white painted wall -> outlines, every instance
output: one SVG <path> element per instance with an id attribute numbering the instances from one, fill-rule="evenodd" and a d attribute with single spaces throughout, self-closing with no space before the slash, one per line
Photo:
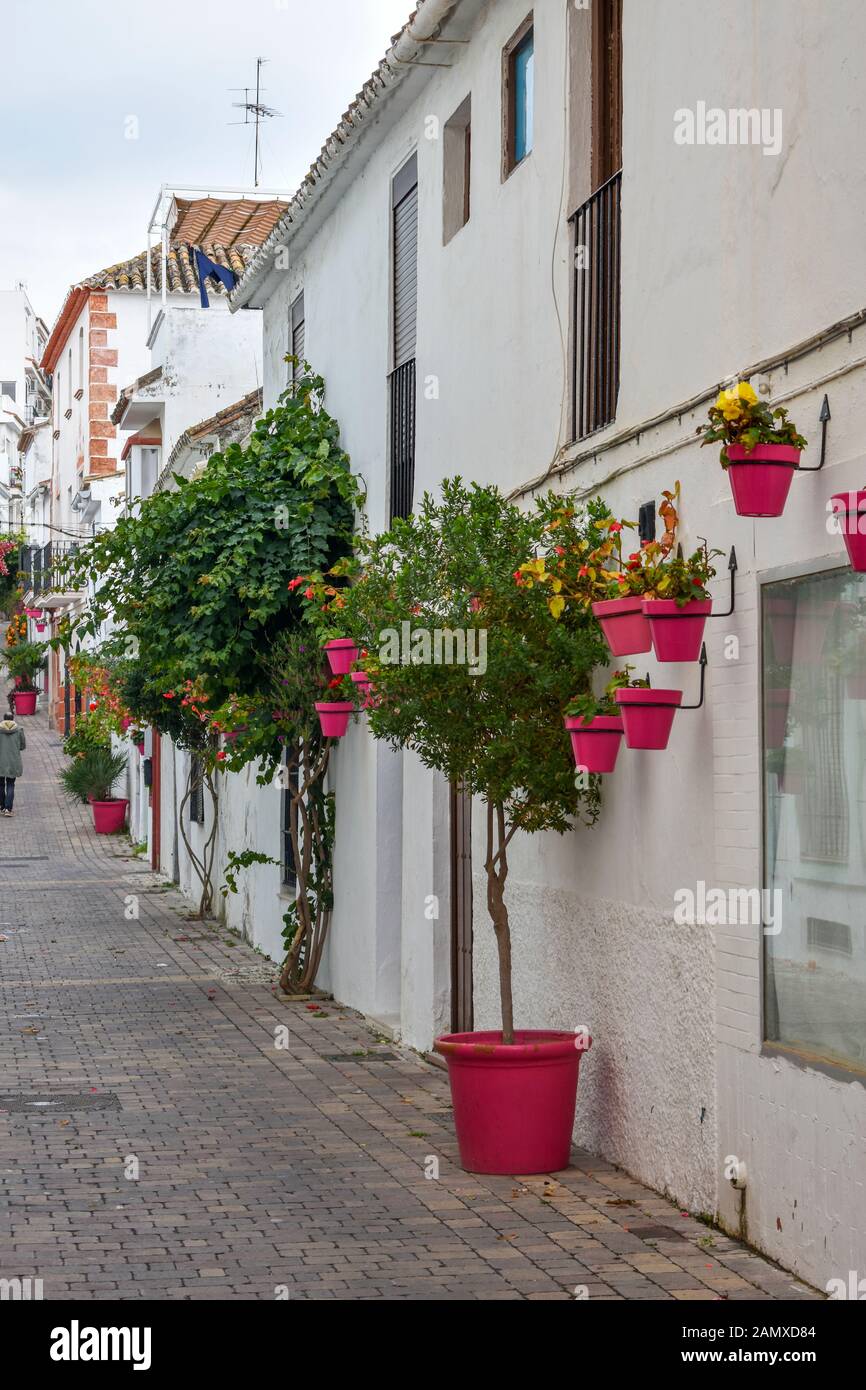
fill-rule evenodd
<path id="1" fill-rule="evenodd" d="M 819 1284 L 866 1261 L 866 1217 L 862 1197 L 866 1095 L 861 1076 L 830 1075 L 762 1050 L 759 928 L 679 929 L 672 923 L 673 890 L 697 882 L 745 888 L 761 884 L 758 583 L 794 562 L 821 568 L 839 562 L 843 544 L 824 529 L 826 497 L 863 482 L 864 329 L 776 370 L 765 381 L 775 400 L 786 399 L 815 452 L 821 397 L 828 390 L 833 414 L 827 468 L 796 478 L 784 518 L 758 522 L 737 518 L 714 450 L 699 450 L 693 438 L 702 410 L 650 428 L 645 422 L 766 355 L 783 352 L 866 303 L 862 231 L 866 206 L 858 56 L 866 39 L 866 11 L 853 0 L 819 8 L 800 0 L 734 0 L 724 16 L 707 0 L 625 1 L 622 372 L 617 421 L 557 486 L 601 491 L 617 514 L 629 516 L 676 480 L 683 481 L 682 538 L 686 550 L 701 536 L 739 556 L 736 612 L 709 626 L 707 696 L 703 710 L 678 714 L 667 754 L 623 752 L 594 830 L 513 845 L 508 891 L 513 917 L 517 1022 L 528 1027 L 589 1025 L 596 1041 L 582 1068 L 577 1137 L 693 1209 L 711 1211 L 737 1230 L 740 1201 L 722 1174 L 725 1155 L 747 1162 L 746 1229 L 754 1244 Z M 272 404 L 285 381 L 289 304 L 304 288 L 307 356 L 327 380 L 329 408 L 341 422 L 344 442 L 370 487 L 369 523 L 378 530 L 385 518 L 388 339 L 388 201 L 390 177 L 417 144 L 420 189 L 417 494 L 454 472 L 511 488 L 544 471 L 565 439 L 570 248 L 566 216 L 588 191 L 588 134 L 576 123 L 575 150 L 566 150 L 563 111 L 566 6 L 547 0 L 536 3 L 536 149 L 503 185 L 499 175 L 500 49 L 526 13 L 524 4 L 500 0 L 449 69 L 438 70 L 370 156 L 290 251 L 290 269 L 272 275 L 265 294 L 265 405 Z M 346 900 L 339 884 L 327 977 L 347 1002 L 369 1009 L 384 870 L 377 851 L 382 836 L 395 840 L 368 740 L 354 729 L 335 761 L 339 858 L 358 893 Z M 443 1024 L 442 923 L 425 933 L 422 904 L 427 894 L 447 891 L 446 806 L 435 781 L 404 757 L 402 774 L 400 1002 L 402 1036 L 423 1049 Z M 781 107 L 785 142 L 778 159 L 749 148 L 675 146 L 674 110 L 697 103 Z M 426 115 L 446 120 L 471 89 L 473 113 L 472 217 L 446 248 L 441 245 L 441 143 L 424 139 Z M 476 1025 L 496 1025 L 493 943 L 482 892 L 476 898 Z M 696 671 L 684 668 L 675 682 L 696 698 Z M 725 661 L 723 643 L 728 634 L 739 637 L 739 661 Z M 608 445 L 622 429 L 641 424 L 640 437 Z M 427 377 L 438 377 L 439 399 L 424 399 Z"/>

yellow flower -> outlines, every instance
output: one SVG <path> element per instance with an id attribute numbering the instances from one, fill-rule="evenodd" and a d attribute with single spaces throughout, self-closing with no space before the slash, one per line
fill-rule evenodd
<path id="1" fill-rule="evenodd" d="M 740 399 L 746 402 L 750 406 L 756 404 L 758 399 L 756 393 L 748 382 L 739 382 L 737 389 L 737 393 Z"/>

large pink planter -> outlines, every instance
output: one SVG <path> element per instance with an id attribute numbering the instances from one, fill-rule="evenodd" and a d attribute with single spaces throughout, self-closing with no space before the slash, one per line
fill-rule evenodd
<path id="1" fill-rule="evenodd" d="M 101 834 L 108 834 L 117 832 L 124 826 L 128 801 L 124 799 L 116 799 L 109 801 L 91 801 L 95 832 Z"/>
<path id="2" fill-rule="evenodd" d="M 752 517 L 775 517 L 782 515 L 795 469 L 799 466 L 801 451 L 789 445 L 759 444 L 749 453 L 740 445 L 728 444 L 725 452 L 730 465 L 727 470 L 737 514 Z"/>
<path id="3" fill-rule="evenodd" d="M 357 646 L 352 639 L 346 638 L 328 640 L 324 645 L 331 670 L 334 675 L 345 675 L 349 672 L 359 653 Z"/>
<path id="4" fill-rule="evenodd" d="M 570 736 L 576 767 L 584 768 L 591 773 L 608 773 L 614 770 L 623 734 L 623 723 L 619 716 L 596 715 L 589 720 L 576 716 L 569 716 L 564 719 L 564 725 Z"/>
<path id="5" fill-rule="evenodd" d="M 23 716 L 30 716 L 35 715 L 36 711 L 37 692 L 35 690 L 29 691 L 16 690 L 13 694 L 14 705 L 16 714 Z"/>
<path id="6" fill-rule="evenodd" d="M 652 645 L 649 626 L 642 610 L 642 600 L 640 596 L 628 596 L 620 599 L 597 601 L 592 604 L 592 612 L 598 620 L 612 655 L 621 656 L 649 651 Z"/>
<path id="7" fill-rule="evenodd" d="M 866 572 L 866 491 L 860 491 L 836 494 L 831 497 L 834 512 L 839 518 L 852 570 L 859 572 Z"/>
<path id="8" fill-rule="evenodd" d="M 561 1171 L 569 1166 L 580 1058 L 592 1039 L 577 1037 L 573 1032 L 516 1031 L 514 1045 L 502 1045 L 500 1032 L 453 1033 L 436 1039 L 434 1047 L 447 1061 L 461 1165 L 470 1172 L 517 1175 Z"/>
<path id="9" fill-rule="evenodd" d="M 352 702 L 317 702 L 314 707 L 319 715 L 322 732 L 325 737 L 339 738 L 344 736 L 347 730 L 349 719 L 354 707 Z"/>
<path id="10" fill-rule="evenodd" d="M 643 749 L 658 750 L 666 748 L 670 736 L 675 712 L 681 703 L 682 691 L 667 689 L 645 688 L 622 688 L 615 691 L 616 702 L 621 705 L 626 746 L 632 749 Z"/>
<path id="11" fill-rule="evenodd" d="M 660 662 L 689 662 L 699 660 L 706 620 L 712 610 L 712 600 L 691 600 L 679 608 L 674 600 L 650 598 L 643 600 L 643 611 L 647 618 L 656 657 Z"/>

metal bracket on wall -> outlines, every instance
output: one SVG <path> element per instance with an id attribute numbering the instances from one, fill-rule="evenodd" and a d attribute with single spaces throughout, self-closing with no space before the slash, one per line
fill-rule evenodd
<path id="1" fill-rule="evenodd" d="M 701 708 L 704 702 L 705 688 L 705 674 L 708 661 L 705 643 L 702 643 L 701 651 L 699 659 L 700 671 L 700 696 L 697 704 L 680 704 L 679 710 L 695 710 Z"/>
<path id="2" fill-rule="evenodd" d="M 730 574 L 730 604 L 728 609 L 723 612 L 712 612 L 709 617 L 727 617 L 734 613 L 735 605 L 735 576 L 738 566 L 735 548 L 733 545 L 731 549 L 728 562 L 728 567 Z"/>
<path id="3" fill-rule="evenodd" d="M 819 415 L 819 421 L 821 425 L 821 446 L 820 461 L 815 465 L 806 465 L 800 464 L 798 471 L 819 471 L 823 466 L 825 461 L 827 430 L 827 426 L 831 416 L 828 396 L 825 392 Z"/>

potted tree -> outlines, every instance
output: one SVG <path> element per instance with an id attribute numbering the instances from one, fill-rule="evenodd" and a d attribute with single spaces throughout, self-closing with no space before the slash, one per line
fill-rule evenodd
<path id="1" fill-rule="evenodd" d="M 126 756 L 122 753 L 114 753 L 108 748 L 96 746 L 88 749 L 61 771 L 61 780 L 65 791 L 71 798 L 90 803 L 96 832 L 102 834 L 114 833 L 123 828 L 128 804 L 127 799 L 113 797 L 113 785 L 126 768 Z"/>
<path id="2" fill-rule="evenodd" d="M 799 433 L 783 407 L 772 409 L 767 402 L 761 402 L 748 381 L 739 381 L 736 385 L 721 391 L 715 403 L 708 411 L 709 422 L 697 428 L 703 436 L 700 444 L 721 443 L 720 462 L 728 474 L 737 515 L 753 517 L 774 517 L 782 514 L 794 473 L 807 442 Z"/>
<path id="3" fill-rule="evenodd" d="M 515 836 L 549 830 L 564 834 L 577 820 L 592 824 L 601 805 L 597 780 L 579 789 L 562 754 L 561 714 L 576 686 L 588 691 L 592 670 L 606 655 L 590 613 L 576 605 L 557 622 L 551 617 L 546 586 L 527 580 L 521 565 L 543 545 L 545 519 L 540 509 L 524 513 L 492 487 L 465 488 L 458 479 L 443 482 L 439 501 L 426 494 L 411 518 L 395 521 L 391 531 L 363 545 L 363 573 L 346 600 L 347 625 L 361 647 L 380 649 L 380 634 L 410 618 L 416 630 L 486 631 L 486 668 L 423 659 L 424 641 L 419 639 L 417 658 L 376 662 L 376 706 L 368 712 L 371 732 L 394 747 L 411 749 L 423 764 L 478 798 L 483 808 L 488 909 L 497 944 L 501 1029 L 440 1036 L 434 1046 L 448 1064 L 462 1165 L 469 1171 L 499 1173 L 552 1171 L 568 1165 L 582 1040 L 573 1033 L 549 1029 L 515 1029 L 513 1014 L 510 923 L 505 891 L 509 869 L 508 850 Z"/>
<path id="4" fill-rule="evenodd" d="M 14 679 L 16 688 L 13 694 L 13 699 L 16 715 L 33 715 L 36 711 L 37 689 L 35 679 L 44 664 L 45 644 L 22 640 L 6 650 L 6 660 L 8 672 Z"/>

